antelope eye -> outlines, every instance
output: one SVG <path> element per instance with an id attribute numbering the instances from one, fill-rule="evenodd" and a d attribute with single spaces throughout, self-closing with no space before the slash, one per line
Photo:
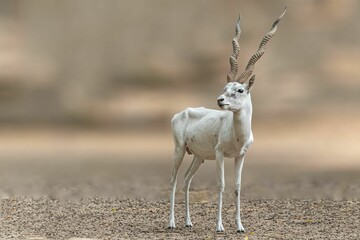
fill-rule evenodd
<path id="1" fill-rule="evenodd" d="M 238 91 L 237 89 L 237 92 L 242 93 L 245 91 L 243 89 L 239 89 Z"/>

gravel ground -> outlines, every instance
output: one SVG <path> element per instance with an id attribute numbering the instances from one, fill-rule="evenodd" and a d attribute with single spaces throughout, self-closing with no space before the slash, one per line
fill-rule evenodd
<path id="1" fill-rule="evenodd" d="M 21 239 L 70 239 L 80 238 L 103 239 L 360 239 L 360 201 L 306 200 L 242 200 L 242 213 L 243 223 L 246 229 L 246 233 L 236 234 L 234 220 L 235 208 L 233 204 L 224 204 L 223 212 L 225 233 L 215 233 L 216 204 L 210 202 L 206 203 L 192 203 L 191 210 L 194 226 L 191 230 L 184 227 L 184 204 L 180 203 L 176 205 L 176 211 L 177 229 L 172 231 L 166 229 L 169 205 L 167 201 L 153 201 L 112 198 L 88 198 L 77 201 L 56 200 L 45 197 L 38 198 L 21 197 L 1 199 L 1 208 L 0 237 L 6 239 L 10 238 Z"/>
<path id="2" fill-rule="evenodd" d="M 215 162 L 208 162 L 201 167 L 193 179 L 190 195 L 193 229 L 184 228 L 184 209 L 183 176 L 190 161 L 188 156 L 180 172 L 176 203 L 176 212 L 177 230 L 167 231 L 169 183 L 172 166 L 172 162 L 165 158 L 154 159 L 150 158 L 127 159 L 104 154 L 80 155 L 68 155 L 64 154 L 35 157 L 33 154 L 17 156 L 1 156 L 0 167 L 0 239 L 30 239 L 34 240 L 55 239 L 74 240 L 83 239 L 360 239 L 360 173 L 359 168 L 330 167 L 316 168 L 312 163 L 317 159 L 281 154 L 258 153 L 251 155 L 245 165 L 242 186 L 242 218 L 246 233 L 238 235 L 235 231 L 234 180 L 233 161 L 229 160 L 225 163 L 226 185 L 224 196 L 223 217 L 225 233 L 219 234 L 215 233 L 216 207 L 216 189 Z M 291 159 L 293 163 L 286 164 L 286 159 Z M 283 160 L 276 163 L 276 159 Z"/>

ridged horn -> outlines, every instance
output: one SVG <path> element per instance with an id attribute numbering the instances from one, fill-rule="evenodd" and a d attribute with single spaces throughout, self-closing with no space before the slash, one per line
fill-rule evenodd
<path id="1" fill-rule="evenodd" d="M 250 59 L 246 67 L 244 72 L 241 74 L 237 80 L 238 82 L 243 83 L 252 75 L 254 68 L 255 63 L 261 58 L 265 51 L 265 49 L 266 45 L 275 33 L 277 29 L 277 26 L 281 19 L 282 19 L 286 12 L 287 8 L 285 7 L 284 11 L 282 13 L 276 20 L 273 24 L 271 29 L 263 38 L 258 48 L 257 52 L 255 52 Z"/>
<path id="2" fill-rule="evenodd" d="M 240 51 L 239 40 L 241 34 L 240 21 L 240 14 L 239 16 L 236 24 L 235 31 L 235 35 L 233 39 L 232 40 L 233 52 L 229 59 L 230 61 L 230 71 L 227 75 L 227 82 L 231 82 L 234 81 L 238 71 L 238 64 L 237 59 L 239 55 Z"/>

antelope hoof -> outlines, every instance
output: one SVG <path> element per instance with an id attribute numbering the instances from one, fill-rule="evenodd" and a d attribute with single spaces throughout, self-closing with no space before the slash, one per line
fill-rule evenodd
<path id="1" fill-rule="evenodd" d="M 244 233 L 245 231 L 244 227 L 243 226 L 239 220 L 239 222 L 237 221 L 236 225 L 237 223 L 237 233 Z"/>
<path id="2" fill-rule="evenodd" d="M 222 224 L 221 224 L 217 226 L 217 230 L 216 231 L 217 233 L 221 233 L 224 232 L 224 228 Z"/>
<path id="3" fill-rule="evenodd" d="M 193 225 L 189 217 L 188 219 L 187 217 L 186 221 L 186 225 L 184 225 L 188 228 L 192 228 L 192 224 Z"/>
<path id="4" fill-rule="evenodd" d="M 176 225 L 175 227 L 175 223 L 172 219 L 172 221 L 170 221 L 168 228 L 170 230 L 171 230 L 175 229 Z"/>

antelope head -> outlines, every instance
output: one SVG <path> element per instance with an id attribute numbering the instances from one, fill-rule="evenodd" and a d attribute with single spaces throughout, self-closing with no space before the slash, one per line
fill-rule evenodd
<path id="1" fill-rule="evenodd" d="M 235 31 L 235 35 L 232 41 L 233 51 L 232 55 L 230 57 L 230 71 L 227 75 L 227 83 L 224 89 L 224 93 L 218 97 L 217 101 L 220 108 L 224 110 L 228 110 L 236 112 L 242 109 L 245 105 L 249 103 L 250 99 L 250 92 L 254 83 L 255 79 L 255 74 L 253 74 L 255 64 L 262 56 L 264 54 L 266 45 L 275 33 L 277 29 L 278 24 L 286 12 L 286 6 L 282 13 L 273 24 L 270 31 L 264 36 L 256 52 L 252 56 L 248 62 L 244 71 L 237 77 L 238 68 L 238 64 L 237 60 L 240 50 L 239 39 L 241 34 L 240 21 L 240 15 L 237 21 Z"/>

